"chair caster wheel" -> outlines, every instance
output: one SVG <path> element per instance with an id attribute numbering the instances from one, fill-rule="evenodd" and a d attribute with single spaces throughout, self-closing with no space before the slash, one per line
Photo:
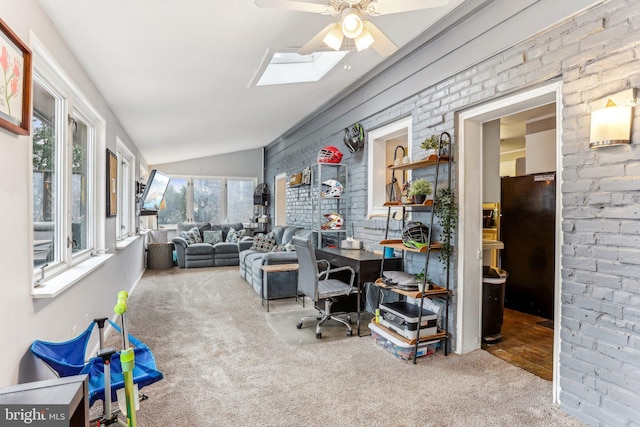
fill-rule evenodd
<path id="1" fill-rule="evenodd" d="M 302 322 L 298 322 L 296 325 L 297 330 L 298 329 L 301 329 L 302 327 Z"/>
<path id="2" fill-rule="evenodd" d="M 322 335 L 321 333 L 316 333 L 316 337 L 317 339 L 321 339 Z"/>
<path id="3" fill-rule="evenodd" d="M 346 332 L 346 335 L 349 337 L 351 337 L 353 334 L 354 333 L 350 330 Z"/>

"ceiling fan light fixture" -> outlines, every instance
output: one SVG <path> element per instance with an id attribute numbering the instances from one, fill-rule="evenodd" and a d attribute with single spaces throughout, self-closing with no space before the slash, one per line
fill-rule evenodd
<path id="1" fill-rule="evenodd" d="M 361 34 L 355 38 L 355 44 L 358 51 L 362 51 L 362 50 L 366 49 L 373 44 L 375 40 L 370 32 L 365 29 L 361 32 Z"/>
<path id="2" fill-rule="evenodd" d="M 340 50 L 344 36 L 342 32 L 341 28 L 339 24 L 335 24 L 326 34 L 323 39 L 323 43 L 330 47 L 332 49 L 337 51 Z"/>
<path id="3" fill-rule="evenodd" d="M 363 23 L 356 10 L 352 8 L 345 8 L 342 14 L 342 31 L 345 36 L 353 39 L 359 36 L 362 32 L 364 27 Z"/>

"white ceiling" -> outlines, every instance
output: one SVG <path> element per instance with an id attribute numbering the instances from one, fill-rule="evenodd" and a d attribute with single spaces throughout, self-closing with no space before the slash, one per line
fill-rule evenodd
<path id="1" fill-rule="evenodd" d="M 247 87 L 267 51 L 302 46 L 324 27 L 338 18 L 308 13 L 259 8 L 249 0 L 38 0 L 45 10 L 117 116 L 125 130 L 150 165 L 262 147 L 276 139 L 384 60 L 371 49 L 346 56 L 352 70 L 346 72 L 341 64 L 320 82 L 266 87 Z M 447 7 L 370 18 L 398 46 L 405 46 L 464 0 L 451 0 Z M 327 4 L 329 0 L 307 0 Z M 404 0 L 377 0 L 381 2 Z"/>

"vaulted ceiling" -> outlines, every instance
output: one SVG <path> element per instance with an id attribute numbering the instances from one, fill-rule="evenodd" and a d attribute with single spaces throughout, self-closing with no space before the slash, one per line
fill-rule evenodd
<path id="1" fill-rule="evenodd" d="M 343 62 L 319 82 L 257 87 L 248 85 L 267 52 L 301 47 L 323 28 L 338 18 L 309 13 L 260 8 L 251 0 L 38 0 L 43 7 L 149 164 L 156 164 L 262 147 L 271 142 L 365 76 L 394 60 L 394 55 L 384 60 L 372 49 L 350 53 Z M 371 19 L 399 48 L 407 44 L 464 1 L 450 0 L 446 7 L 376 17 Z M 329 0 L 306 0 L 315 3 L 328 3 Z M 405 0 L 377 0 L 383 2 Z M 346 63 L 351 70 L 343 70 Z"/>

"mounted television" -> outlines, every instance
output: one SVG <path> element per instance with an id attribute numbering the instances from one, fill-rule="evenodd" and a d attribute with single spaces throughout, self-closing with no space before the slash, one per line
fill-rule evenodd
<path id="1" fill-rule="evenodd" d="M 159 209 L 170 181 L 169 177 L 153 169 L 150 174 L 140 201 L 140 215 L 156 215 Z"/>

